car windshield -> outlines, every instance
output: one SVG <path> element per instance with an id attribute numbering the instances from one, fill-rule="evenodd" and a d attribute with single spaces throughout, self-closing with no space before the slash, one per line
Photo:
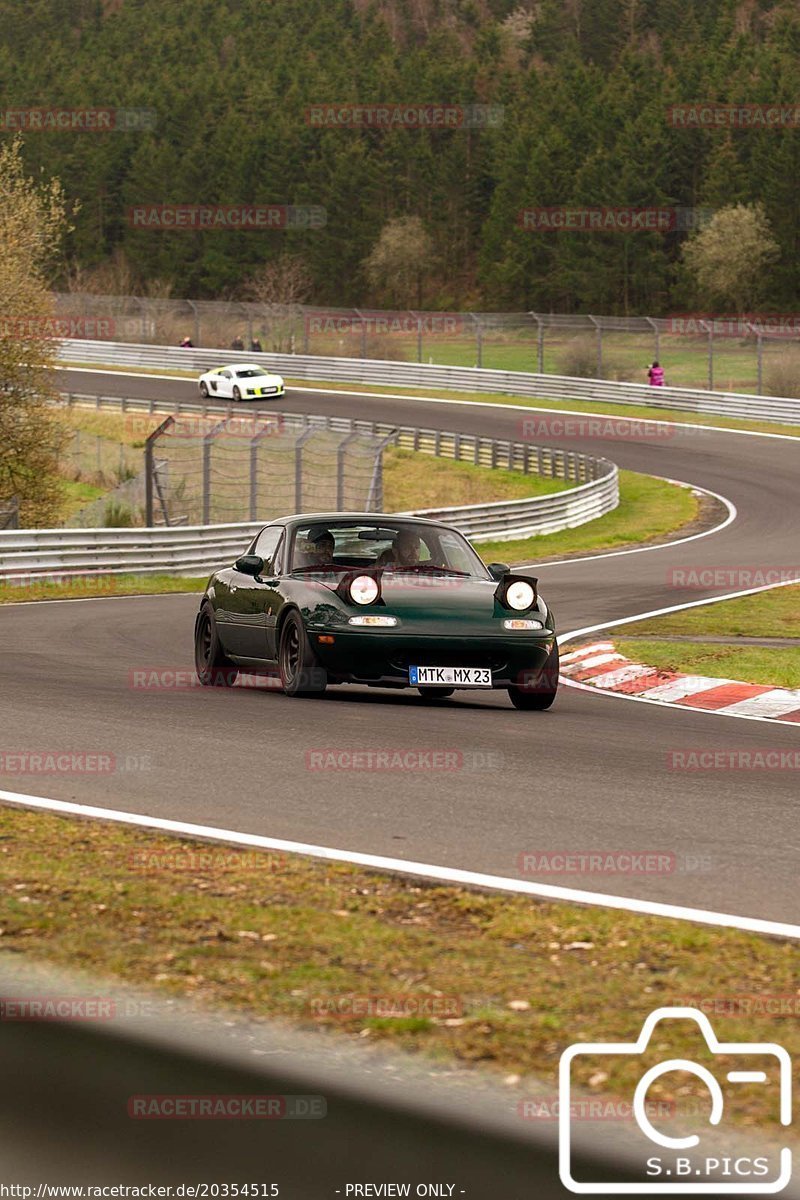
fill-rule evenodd
<path id="1" fill-rule="evenodd" d="M 254 378 L 263 376 L 264 374 L 263 370 L 255 367 L 246 367 L 235 370 L 235 373 L 238 378 Z"/>
<path id="2" fill-rule="evenodd" d="M 291 541 L 290 570 L 304 572 L 382 568 L 388 571 L 454 574 L 483 579 L 491 578 L 484 564 L 463 536 L 448 527 L 418 525 L 382 518 L 375 521 L 320 520 L 295 527 Z"/>

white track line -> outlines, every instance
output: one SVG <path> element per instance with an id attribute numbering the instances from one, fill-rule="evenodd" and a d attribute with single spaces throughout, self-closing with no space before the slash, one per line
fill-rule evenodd
<path id="1" fill-rule="evenodd" d="M 800 926 L 792 924 L 717 912 L 551 885 L 441 866 L 244 833 L 112 809 L 108 809 L 0 790 L 0 802 L 27 808 L 108 821 L 189 837 L 261 849 L 300 854 L 319 859 L 340 862 L 443 882 L 535 897 L 541 899 L 605 907 L 645 915 L 695 922 L 708 925 L 800 940 Z"/>
<path id="2" fill-rule="evenodd" d="M 558 637 L 559 646 L 570 643 L 580 638 L 652 618 L 770 591 L 781 587 L 798 586 L 798 580 L 787 580 L 750 589 L 662 608 L 569 632 Z M 716 717 L 763 722 L 786 729 L 791 723 L 779 721 L 772 717 L 761 716 L 745 712 L 733 712 L 729 710 L 712 710 L 691 708 L 656 699 L 609 691 L 573 680 L 563 674 L 560 681 L 567 686 L 597 695 L 669 708 L 673 711 L 688 712 Z M 719 685 L 724 685 L 726 681 L 721 679 Z"/>

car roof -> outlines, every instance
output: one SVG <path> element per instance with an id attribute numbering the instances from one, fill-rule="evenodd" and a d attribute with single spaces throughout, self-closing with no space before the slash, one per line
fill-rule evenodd
<path id="1" fill-rule="evenodd" d="M 446 526 L 447 522 L 433 521 L 427 519 L 404 514 L 345 512 L 312 513 L 296 514 L 280 517 L 264 523 L 266 525 L 303 525 L 311 523 L 323 524 L 345 520 L 354 522 L 377 523 L 385 522 L 392 523 L 399 519 L 405 524 L 412 524 L 424 527 L 441 526 Z"/>

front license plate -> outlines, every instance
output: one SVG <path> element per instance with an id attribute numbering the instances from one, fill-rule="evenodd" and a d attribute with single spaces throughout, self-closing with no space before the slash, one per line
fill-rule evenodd
<path id="1" fill-rule="evenodd" d="M 490 668 L 411 666 L 409 670 L 410 685 L 420 687 L 431 686 L 482 687 L 492 687 L 492 674 Z"/>

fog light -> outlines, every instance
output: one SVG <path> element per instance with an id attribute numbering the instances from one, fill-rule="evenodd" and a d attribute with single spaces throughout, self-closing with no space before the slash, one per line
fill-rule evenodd
<path id="1" fill-rule="evenodd" d="M 350 617 L 348 624 L 355 626 L 384 627 L 392 627 L 396 626 L 398 622 L 396 617 L 392 616 L 374 614 Z"/>
<path id="2" fill-rule="evenodd" d="M 542 622 L 535 620 L 518 618 L 516 619 L 506 619 L 503 623 L 505 629 L 510 630 L 540 630 L 544 628 Z"/>

